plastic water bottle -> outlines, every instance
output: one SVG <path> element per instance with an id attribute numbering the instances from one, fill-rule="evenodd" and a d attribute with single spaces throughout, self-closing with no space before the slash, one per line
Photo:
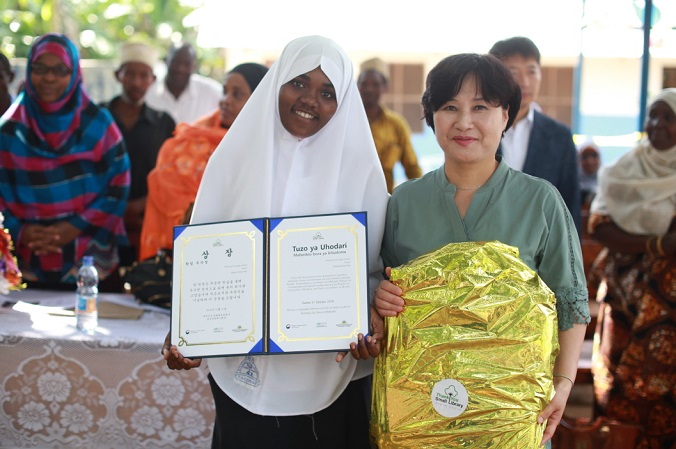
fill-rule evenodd
<path id="1" fill-rule="evenodd" d="M 89 334 L 93 334 L 98 325 L 97 299 L 98 295 L 98 274 L 94 265 L 94 261 L 92 256 L 84 256 L 82 265 L 78 272 L 77 279 L 77 291 L 75 313 L 77 329 Z"/>

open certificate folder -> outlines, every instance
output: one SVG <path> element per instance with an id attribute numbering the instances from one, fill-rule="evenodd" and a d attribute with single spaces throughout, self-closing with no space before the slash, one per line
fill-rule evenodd
<path id="1" fill-rule="evenodd" d="M 174 227 L 174 250 L 171 339 L 185 357 L 200 357 L 257 354 L 272 354 L 347 350 L 359 333 L 367 334 L 369 318 L 366 212 L 280 218 L 265 218 L 228 222 Z"/>

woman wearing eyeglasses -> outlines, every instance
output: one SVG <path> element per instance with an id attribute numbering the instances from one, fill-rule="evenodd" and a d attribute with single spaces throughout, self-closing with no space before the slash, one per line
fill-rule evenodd
<path id="1" fill-rule="evenodd" d="M 129 163 L 121 136 L 108 111 L 95 105 L 84 91 L 77 49 L 67 37 L 59 34 L 47 34 L 36 40 L 29 52 L 25 88 L 0 120 L 0 209 L 17 248 L 15 252 L 24 278 L 30 286 L 41 288 L 72 288 L 79 263 L 85 254 L 93 256 L 100 276 L 104 279 L 117 267 L 117 245 L 126 241 L 122 216 L 125 209 L 130 180 Z"/>

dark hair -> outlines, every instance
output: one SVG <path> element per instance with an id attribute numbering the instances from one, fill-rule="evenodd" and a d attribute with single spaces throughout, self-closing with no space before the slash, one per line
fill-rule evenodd
<path id="1" fill-rule="evenodd" d="M 11 66 L 10 62 L 6 55 L 4 55 L 1 51 L 0 54 L 0 68 L 2 68 L 7 74 L 11 74 L 13 72 Z"/>
<path id="2" fill-rule="evenodd" d="M 386 87 L 388 84 L 388 78 L 381 72 L 375 69 L 368 69 L 361 71 L 361 72 L 358 77 L 357 82 L 358 83 L 360 83 L 365 75 L 369 73 L 373 73 L 377 75 L 381 80 Z"/>
<path id="3" fill-rule="evenodd" d="M 183 41 L 181 42 L 175 43 L 171 45 L 165 58 L 166 63 L 169 64 L 175 55 L 177 53 L 181 51 L 187 51 L 193 55 L 197 60 L 197 53 L 195 48 L 192 44 L 188 42 Z"/>
<path id="4" fill-rule="evenodd" d="M 448 56 L 441 61 L 428 73 L 426 81 L 426 89 L 422 97 L 422 104 L 426 122 L 434 131 L 433 117 L 434 113 L 459 92 L 465 79 L 469 76 L 473 76 L 484 100 L 491 105 L 498 106 L 508 110 L 508 122 L 503 132 L 510 128 L 516 118 L 521 102 L 521 91 L 512 74 L 502 62 L 494 56 L 469 53 Z"/>
<path id="5" fill-rule="evenodd" d="M 268 71 L 268 68 L 266 66 L 256 63 L 244 63 L 238 65 L 229 71 L 228 74 L 233 73 L 238 73 L 244 77 L 252 93 Z"/>
<path id="6" fill-rule="evenodd" d="M 579 153 L 580 157 L 581 157 L 586 153 L 594 153 L 595 155 L 600 157 L 600 153 L 599 149 L 596 145 L 592 143 L 588 143 L 581 147 L 578 153 Z"/>
<path id="7" fill-rule="evenodd" d="M 534 58 L 540 66 L 540 53 L 538 48 L 530 38 L 518 36 L 496 42 L 488 53 L 501 59 L 501 60 L 515 55 L 519 55 L 525 58 Z"/>

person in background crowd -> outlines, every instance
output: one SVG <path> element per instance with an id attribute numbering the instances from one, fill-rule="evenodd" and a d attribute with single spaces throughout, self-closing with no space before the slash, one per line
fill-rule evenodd
<path id="1" fill-rule="evenodd" d="M 388 72 L 386 64 L 378 58 L 373 58 L 362 63 L 358 80 L 358 87 L 366 112 L 372 134 L 387 183 L 388 190 L 391 194 L 394 187 L 393 170 L 396 163 L 401 163 L 405 171 L 407 178 L 418 178 L 422 175 L 422 171 L 417 161 L 417 157 L 411 142 L 411 131 L 404 117 L 381 104 L 381 98 L 388 85 Z"/>
<path id="2" fill-rule="evenodd" d="M 582 145 L 578 153 L 579 180 L 580 184 L 581 216 L 581 242 L 588 287 L 590 298 L 595 299 L 597 295 L 600 284 L 600 280 L 598 275 L 598 271 L 593 264 L 604 247 L 591 237 L 588 230 L 589 214 L 589 209 L 592 201 L 597 191 L 598 179 L 598 173 L 601 163 L 600 152 L 597 146 L 590 141 Z M 594 329 L 588 329 L 589 333 Z"/>
<path id="3" fill-rule="evenodd" d="M 222 86 L 219 82 L 195 73 L 197 69 L 197 58 L 195 48 L 190 43 L 182 43 L 171 47 L 165 60 L 167 67 L 167 73 L 163 80 L 156 81 L 147 92 L 146 97 L 147 104 L 154 109 L 168 112 L 176 123 L 190 123 L 210 113 L 217 108 L 221 96 Z"/>
<path id="4" fill-rule="evenodd" d="M 11 93 L 9 91 L 9 87 L 15 76 L 8 58 L 4 54 L 0 52 L 0 116 L 2 116 L 9 107 L 13 100 Z"/>
<path id="5" fill-rule="evenodd" d="M 106 279 L 118 266 L 118 245 L 127 243 L 123 220 L 130 180 L 129 163 L 121 134 L 108 111 L 94 104 L 83 89 L 78 50 L 65 35 L 49 33 L 35 40 L 29 51 L 25 87 L 3 119 L 0 129 L 0 209 L 16 246 L 15 254 L 24 277 L 30 286 L 49 288 L 74 288 L 77 271 L 84 255 L 93 256 L 101 280 L 100 289 L 106 290 Z"/>
<path id="6" fill-rule="evenodd" d="M 535 106 L 540 91 L 541 79 L 540 53 L 536 45 L 527 37 L 513 37 L 495 43 L 489 52 L 503 61 L 513 74 L 522 91 L 522 102 L 514 126 L 506 132 L 500 146 L 499 152 L 510 167 L 528 174 L 542 178 L 552 183 L 561 194 L 572 216 L 579 235 L 581 228 L 580 199 L 578 175 L 577 151 L 569 128 L 540 112 Z"/>
<path id="7" fill-rule="evenodd" d="M 596 194 L 598 181 L 598 174 L 601 164 L 601 158 L 599 149 L 592 143 L 587 143 L 579 151 L 579 175 L 581 204 L 583 208 L 588 208 Z"/>
<path id="8" fill-rule="evenodd" d="M 146 206 L 146 200 L 148 191 L 146 179 L 155 164 L 160 147 L 173 133 L 175 126 L 174 121 L 168 113 L 150 108 L 143 99 L 148 89 L 155 80 L 153 69 L 157 61 L 157 51 L 147 44 L 136 42 L 128 42 L 121 47 L 119 68 L 115 72 L 115 77 L 122 86 L 122 93 L 101 106 L 108 108 L 123 136 L 131 167 L 131 185 L 124 220 L 130 246 L 120 247 L 120 266 L 131 266 L 138 258 L 140 237 Z"/>
<path id="9" fill-rule="evenodd" d="M 254 63 L 244 63 L 235 67 L 226 75 L 219 109 L 192 124 L 183 123 L 178 125 L 175 136 L 166 141 L 159 152 L 156 166 L 148 175 L 148 202 L 141 235 L 141 247 L 140 256 L 142 260 L 155 255 L 159 249 L 167 249 L 173 246 L 173 227 L 184 222 L 184 217 L 189 215 L 190 207 L 194 201 L 208 160 L 267 71 L 265 66 Z"/>
<path id="10" fill-rule="evenodd" d="M 598 315 L 592 363 L 597 414 L 622 422 L 641 425 L 643 431 L 636 448 L 673 449 L 676 445 L 676 406 L 674 393 L 676 389 L 676 105 L 676 88 L 668 88 L 659 93 L 649 104 L 645 128 L 646 138 L 612 165 L 601 170 L 599 177 L 599 188 L 590 208 L 589 229 L 591 236 L 607 248 L 597 263 L 607 286 Z"/>
<path id="11" fill-rule="evenodd" d="M 450 243 L 473 241 L 497 241 L 518 248 L 520 257 L 551 289 L 556 297 L 560 351 L 553 368 L 555 395 L 538 417 L 538 424 L 546 423 L 542 444 L 550 440 L 561 418 L 577 372 L 577 366 L 586 327 L 590 320 L 587 293 L 579 241 L 569 212 L 564 206 L 560 195 L 550 183 L 510 168 L 497 153 L 502 134 L 515 122 L 521 102 L 519 87 L 506 67 L 492 55 L 460 54 L 444 58 L 428 74 L 422 102 L 426 122 L 431 127 L 444 154 L 444 165 L 419 179 L 406 181 L 394 191 L 388 205 L 381 255 L 389 277 L 389 267 L 396 267 Z M 401 289 L 388 280 L 383 280 L 377 290 L 374 303 L 380 316 L 393 316 L 402 311 L 405 303 Z"/>
<path id="12" fill-rule="evenodd" d="M 368 211 L 369 266 L 374 284 L 381 278 L 382 265 L 378 256 L 388 195 L 383 175 L 354 79 L 351 61 L 337 43 L 320 36 L 308 36 L 291 41 L 265 76 L 209 161 L 196 199 L 191 224 L 269 216 L 276 217 L 323 214 L 347 211 Z M 367 393 L 373 363 L 330 353 L 306 353 L 277 356 L 217 357 L 208 359 L 209 377 L 216 406 L 216 419 L 212 448 L 262 449 L 281 448 L 308 449 L 370 449 Z M 162 351 L 171 369 L 188 369 L 198 366 L 201 361 L 183 358 L 178 347 L 167 340 Z M 361 336 L 357 339 L 363 348 L 365 338 Z"/>

